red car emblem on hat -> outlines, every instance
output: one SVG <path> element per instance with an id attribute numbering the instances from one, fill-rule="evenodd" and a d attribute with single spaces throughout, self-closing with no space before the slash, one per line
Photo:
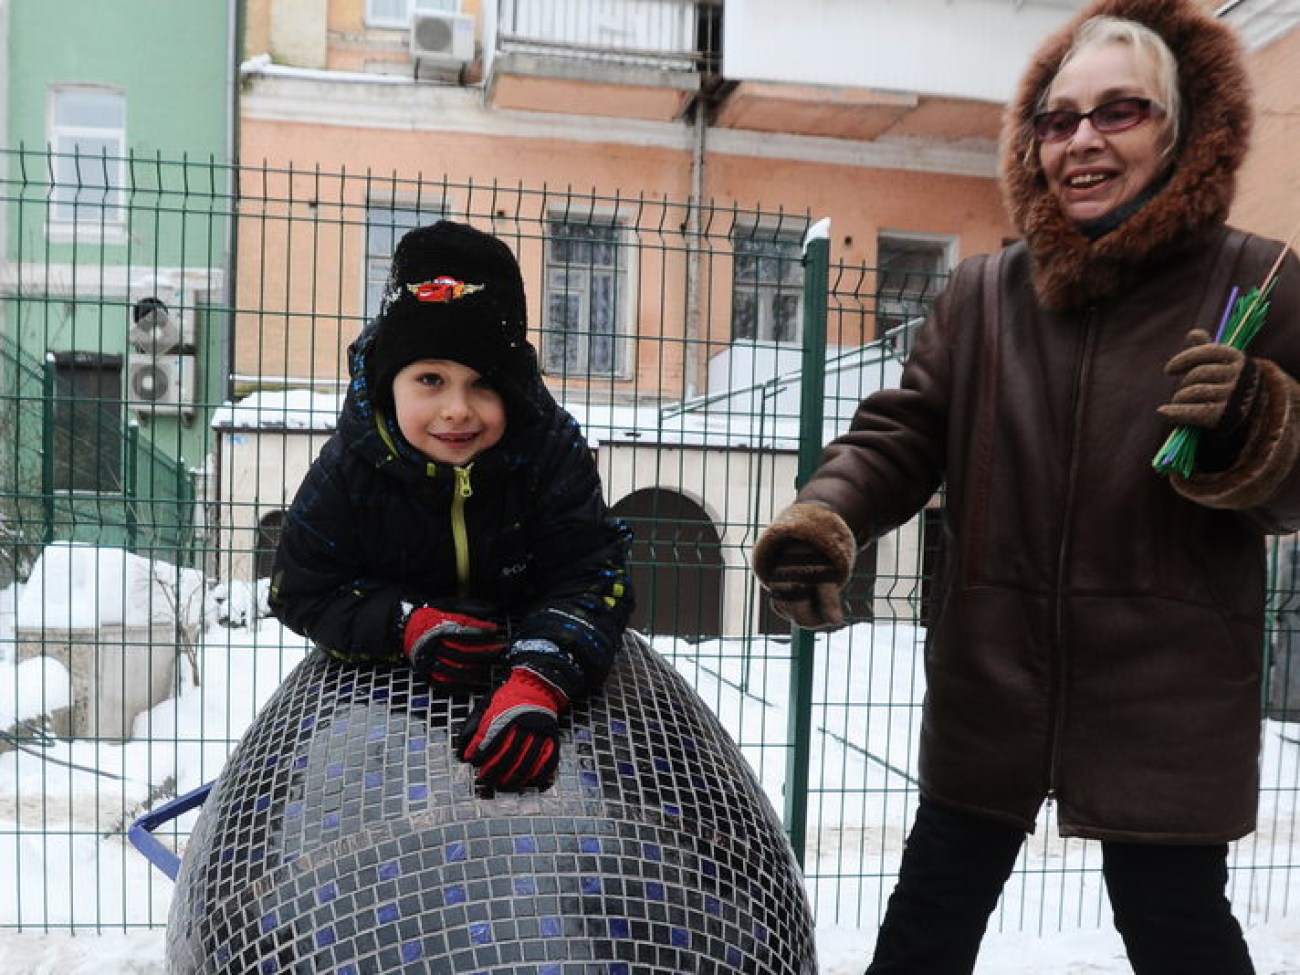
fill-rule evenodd
<path id="1" fill-rule="evenodd" d="M 421 302 L 445 303 L 456 300 L 470 294 L 483 290 L 484 284 L 471 284 L 449 276 L 440 276 L 432 280 L 407 285 L 408 290 Z"/>

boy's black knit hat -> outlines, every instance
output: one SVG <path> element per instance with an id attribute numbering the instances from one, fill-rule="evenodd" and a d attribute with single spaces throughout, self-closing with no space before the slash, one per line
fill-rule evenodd
<path id="1" fill-rule="evenodd" d="M 368 368 L 373 392 L 378 402 L 391 406 L 393 377 L 405 366 L 424 358 L 451 360 L 473 368 L 494 385 L 510 405 L 526 405 L 538 372 L 535 352 L 526 340 L 527 320 L 525 293 L 519 264 L 510 248 L 501 239 L 465 224 L 445 220 L 406 232 L 396 247 L 383 305 L 376 321 L 376 330 Z"/>

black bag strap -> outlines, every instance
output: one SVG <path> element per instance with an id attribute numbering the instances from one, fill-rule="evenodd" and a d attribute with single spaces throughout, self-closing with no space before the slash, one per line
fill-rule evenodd
<path id="1" fill-rule="evenodd" d="M 1245 232 L 1232 228 L 1226 228 L 1211 264 L 1201 305 L 1194 321 L 1195 326 L 1204 328 L 1213 338 L 1223 313 L 1223 307 L 1230 289 L 1229 284 L 1235 271 L 1242 250 L 1248 238 Z"/>

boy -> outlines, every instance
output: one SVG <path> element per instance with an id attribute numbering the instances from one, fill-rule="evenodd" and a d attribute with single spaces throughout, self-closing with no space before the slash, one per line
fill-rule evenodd
<path id="1" fill-rule="evenodd" d="M 406 233 L 397 246 L 382 310 L 349 349 L 350 384 L 337 429 L 311 467 L 290 508 L 277 554 L 269 599 L 276 617 L 335 657 L 357 662 L 404 661 L 435 685 L 487 689 L 456 738 L 457 756 L 475 766 L 480 785 L 505 792 L 550 786 L 558 763 L 558 716 L 568 705 L 597 689 L 607 676 L 633 604 L 625 569 L 629 532 L 608 515 L 594 462 L 576 422 L 555 402 L 543 384 L 534 350 L 528 342 L 524 288 L 518 262 L 502 240 L 463 224 L 444 221 Z"/>

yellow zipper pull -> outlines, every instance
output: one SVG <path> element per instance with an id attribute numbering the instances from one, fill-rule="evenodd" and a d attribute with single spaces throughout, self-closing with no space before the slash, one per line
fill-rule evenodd
<path id="1" fill-rule="evenodd" d="M 464 501 L 473 495 L 470 477 L 472 464 L 465 467 L 454 467 L 455 485 L 451 509 L 452 531 L 459 588 L 464 596 L 469 583 L 469 552 L 468 535 L 464 517 Z"/>
<path id="2" fill-rule="evenodd" d="M 462 498 L 468 498 L 472 496 L 472 490 L 470 474 L 472 464 L 465 467 L 454 467 L 456 482 L 456 492 Z"/>

